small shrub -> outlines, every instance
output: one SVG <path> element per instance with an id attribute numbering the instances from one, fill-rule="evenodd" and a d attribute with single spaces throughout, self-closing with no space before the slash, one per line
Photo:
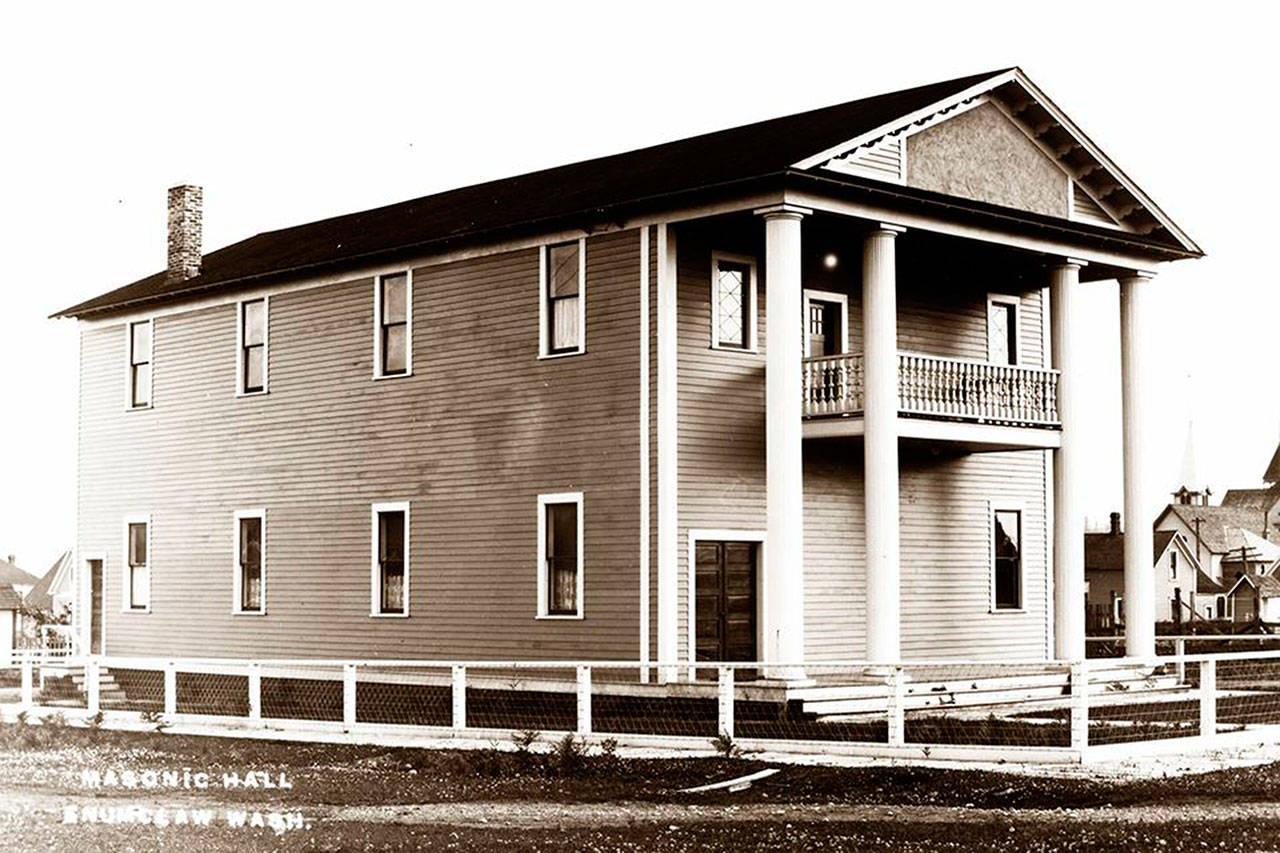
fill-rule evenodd
<path id="1" fill-rule="evenodd" d="M 723 757 L 727 759 L 735 759 L 741 757 L 742 753 L 742 749 L 727 732 L 722 731 L 714 738 L 711 741 L 713 748 Z"/>
<path id="2" fill-rule="evenodd" d="M 616 738 L 607 738 L 600 741 L 599 746 L 602 756 L 609 759 L 617 759 L 616 753 L 619 744 Z"/>
<path id="3" fill-rule="evenodd" d="M 559 775 L 571 775 L 581 771 L 586 750 L 584 742 L 577 738 L 571 731 L 556 743 L 554 754 L 554 767 Z"/>
<path id="4" fill-rule="evenodd" d="M 540 732 L 533 730 L 525 730 L 512 733 L 512 739 L 516 746 L 518 751 L 522 753 L 528 753 L 534 743 L 540 739 Z"/>

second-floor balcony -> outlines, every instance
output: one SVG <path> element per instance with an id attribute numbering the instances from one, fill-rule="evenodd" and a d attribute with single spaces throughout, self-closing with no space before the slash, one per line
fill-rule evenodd
<path id="1" fill-rule="evenodd" d="M 899 415 L 908 418 L 1026 429 L 1058 430 L 1061 426 L 1057 406 L 1058 370 L 1001 364 L 908 353 L 898 353 L 898 395 Z M 846 354 L 804 359 L 803 414 L 806 419 L 855 418 L 863 413 L 864 374 L 862 354 Z M 809 435 L 843 434 L 846 430 L 807 431 Z"/>

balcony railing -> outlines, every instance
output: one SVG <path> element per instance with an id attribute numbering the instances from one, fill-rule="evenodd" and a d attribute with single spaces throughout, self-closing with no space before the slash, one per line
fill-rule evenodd
<path id="1" fill-rule="evenodd" d="M 1009 425 L 1055 427 L 1060 424 L 1057 409 L 1057 371 L 1053 370 L 904 353 L 898 353 L 898 392 L 900 413 L 909 416 Z M 863 411 L 864 372 L 862 354 L 851 354 L 804 359 L 804 417 L 856 414 Z"/>

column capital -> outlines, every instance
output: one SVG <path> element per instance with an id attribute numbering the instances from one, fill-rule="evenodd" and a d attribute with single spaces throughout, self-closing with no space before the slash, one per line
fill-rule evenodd
<path id="1" fill-rule="evenodd" d="M 1129 280 L 1149 281 L 1157 278 L 1157 272 L 1150 270 L 1130 270 L 1117 277 L 1117 281 L 1123 282 Z"/>
<path id="2" fill-rule="evenodd" d="M 783 203 L 764 207 L 753 210 L 754 215 L 763 216 L 766 220 L 778 218 L 791 219 L 800 219 L 813 214 L 813 209 L 791 204 Z"/>
<path id="3" fill-rule="evenodd" d="M 904 233 L 908 230 L 905 226 L 884 222 L 878 222 L 868 228 L 868 236 L 878 234 L 885 234 L 891 237 L 895 237 L 900 234 Z"/>
<path id="4" fill-rule="evenodd" d="M 1072 267 L 1079 269 L 1089 265 L 1088 261 L 1083 259 L 1066 256 L 1051 258 L 1047 265 L 1051 268 Z"/>

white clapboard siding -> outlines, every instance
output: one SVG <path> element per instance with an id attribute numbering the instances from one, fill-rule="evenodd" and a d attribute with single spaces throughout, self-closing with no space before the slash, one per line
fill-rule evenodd
<path id="1" fill-rule="evenodd" d="M 901 183 L 905 180 L 905 148 L 902 135 L 891 135 L 876 143 L 856 150 L 833 160 L 826 164 L 827 168 L 847 174 Z"/>
<path id="2" fill-rule="evenodd" d="M 1076 183 L 1072 181 L 1072 209 L 1071 218 L 1076 221 L 1109 227 L 1118 227 L 1114 218 L 1109 214 L 1085 191 Z"/>

